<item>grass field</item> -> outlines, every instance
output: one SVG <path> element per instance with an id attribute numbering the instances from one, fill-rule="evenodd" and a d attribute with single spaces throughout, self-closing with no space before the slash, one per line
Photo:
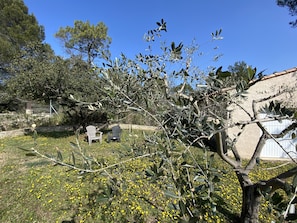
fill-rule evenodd
<path id="1" fill-rule="evenodd" d="M 55 165 L 48 160 L 34 156 L 19 148 L 28 149 L 34 146 L 34 141 L 31 135 L 1 139 L 0 144 L 0 222 L 4 223 L 13 222 L 117 222 L 174 222 L 179 211 L 172 209 L 172 204 L 178 202 L 174 197 L 165 197 L 161 183 L 150 183 L 146 178 L 145 172 L 152 163 L 152 157 L 141 159 L 130 159 L 136 155 L 142 155 L 145 149 L 142 138 L 142 133 L 138 131 L 131 133 L 124 130 L 121 143 L 94 143 L 90 146 L 84 140 L 84 135 L 78 136 L 81 147 L 85 149 L 87 154 L 92 154 L 98 161 L 98 166 L 105 167 L 124 159 L 130 160 L 105 171 L 98 172 L 94 174 L 83 174 L 78 171 L 72 170 L 64 166 Z M 241 192 L 235 176 L 232 170 L 218 159 L 215 164 L 225 171 L 225 176 L 222 181 L 217 187 L 218 202 L 222 208 L 219 214 L 210 216 L 206 212 L 201 214 L 201 222 L 226 222 L 240 212 Z M 61 151 L 65 162 L 71 161 L 71 148 L 70 142 L 76 142 L 76 136 L 71 133 L 65 132 L 61 133 L 50 133 L 37 135 L 37 150 L 44 154 L 56 154 L 57 150 Z M 252 174 L 253 179 L 264 179 L 274 175 L 288 168 L 288 164 L 278 169 L 269 170 L 265 169 L 277 163 L 263 162 Z M 260 218 L 261 222 L 270 222 L 273 218 L 273 214 L 268 213 L 269 202 L 263 202 Z M 197 157 L 205 155 L 197 153 Z"/>

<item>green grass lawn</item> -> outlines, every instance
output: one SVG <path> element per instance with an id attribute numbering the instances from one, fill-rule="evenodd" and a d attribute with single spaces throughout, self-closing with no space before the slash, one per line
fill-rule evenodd
<path id="1" fill-rule="evenodd" d="M 172 197 L 165 197 L 162 183 L 150 183 L 146 178 L 145 171 L 152 163 L 153 157 L 142 159 L 130 159 L 134 156 L 143 154 L 147 148 L 143 143 L 141 131 L 130 133 L 124 130 L 121 143 L 107 143 L 104 139 L 101 143 L 94 143 L 90 146 L 84 140 L 84 135 L 78 136 L 81 147 L 85 149 L 87 153 L 97 158 L 97 169 L 116 163 L 123 159 L 130 160 L 105 171 L 98 172 L 94 174 L 84 174 L 60 165 L 55 165 L 48 160 L 35 156 L 23 150 L 32 148 L 35 144 L 32 135 L 1 139 L 0 144 L 0 222 L 6 223 L 11 222 L 59 222 L 75 220 L 77 222 L 174 222 L 178 213 L 171 205 L 178 201 Z M 228 217 L 232 219 L 232 214 L 240 214 L 241 192 L 233 171 L 218 158 L 215 165 L 226 171 L 225 176 L 222 181 L 217 187 L 218 202 L 222 204 L 221 214 L 214 216 L 208 216 L 204 213 L 200 215 L 203 222 L 228 222 Z M 58 149 L 63 155 L 64 162 L 70 162 L 72 158 L 71 154 L 72 148 L 69 142 L 76 142 L 76 136 L 71 133 L 51 133 L 37 135 L 37 149 L 44 154 L 55 154 Z M 265 170 L 276 163 L 263 162 L 252 174 L 253 179 L 271 177 L 289 167 L 287 166 L 271 170 Z M 273 215 L 267 213 L 268 202 L 263 202 L 260 218 L 261 222 L 271 222 Z M 201 163 L 204 154 L 197 152 L 197 157 L 201 157 Z M 103 134 L 105 139 L 108 134 Z"/>

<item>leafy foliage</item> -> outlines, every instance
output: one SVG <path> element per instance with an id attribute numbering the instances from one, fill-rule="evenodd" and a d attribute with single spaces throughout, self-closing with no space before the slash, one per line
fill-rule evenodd
<path id="1" fill-rule="evenodd" d="M 290 118 L 294 117 L 295 113 L 293 109 L 288 108 L 282 105 L 282 103 L 277 101 L 271 101 L 270 103 L 263 106 L 260 110 L 262 113 L 270 115 L 272 117 L 286 117 Z"/>
<path id="2" fill-rule="evenodd" d="M 80 98 L 87 94 L 90 101 L 97 100 L 97 95 L 95 89 L 96 77 L 90 68 L 87 63 L 78 58 L 75 57 L 65 60 L 59 57 L 54 56 L 51 52 L 39 52 L 33 49 L 38 56 L 27 56 L 15 61 L 15 65 L 13 70 L 15 75 L 7 82 L 9 89 L 20 97 L 31 99 L 42 99 L 46 101 L 50 99 L 56 99 L 59 97 L 67 97 L 71 94 L 73 94 Z"/>
<path id="3" fill-rule="evenodd" d="M 107 28 L 103 22 L 101 22 L 96 25 L 91 25 L 89 21 L 84 22 L 80 21 L 74 21 L 74 27 L 66 26 L 65 28 L 61 28 L 56 34 L 55 36 L 61 40 L 66 48 L 69 54 L 77 55 L 77 54 L 87 58 L 87 61 L 90 65 L 94 60 L 96 58 L 106 58 L 110 55 L 108 49 L 111 42 L 111 38 L 107 36 Z"/>
<path id="4" fill-rule="evenodd" d="M 229 81 L 231 86 L 235 84 L 236 85 L 239 87 L 240 85 L 247 89 L 248 85 L 248 84 L 251 84 L 251 81 L 254 85 L 257 81 L 260 81 L 263 76 L 263 72 L 265 71 L 262 71 L 258 73 L 257 72 L 256 68 L 252 69 L 250 65 L 249 67 L 244 61 L 239 61 L 241 62 L 234 62 L 236 63 L 232 66 L 229 66 L 228 69 L 231 72 L 232 76 L 233 77 L 230 77 L 228 81 Z"/>
<path id="5" fill-rule="evenodd" d="M 224 71 L 219 67 L 204 79 L 205 86 L 186 93 L 185 88 L 189 82 L 188 76 L 196 77 L 189 73 L 190 62 L 189 55 L 182 57 L 183 43 L 176 46 L 173 42 L 170 47 L 162 46 L 163 54 L 154 55 L 151 52 L 147 55 L 138 54 L 137 59 L 141 64 L 128 60 L 129 72 L 120 72 L 123 76 L 136 78 L 139 82 L 129 86 L 129 91 L 121 91 L 126 88 L 126 82 L 116 83 L 106 74 L 106 70 L 99 69 L 112 90 L 118 92 L 119 96 L 126 101 L 120 105 L 128 104 L 147 115 L 153 118 L 163 131 L 162 137 L 157 139 L 153 142 L 159 147 L 158 151 L 162 158 L 158 161 L 147 171 L 147 175 L 154 181 L 159 181 L 164 177 L 171 177 L 172 185 L 167 185 L 169 190 L 168 194 L 178 194 L 179 200 L 177 207 L 180 212 L 180 221 L 195 221 L 199 207 L 201 197 L 214 211 L 216 206 L 213 196 L 214 184 L 218 182 L 220 178 L 216 170 L 211 167 L 211 159 L 207 161 L 206 169 L 197 164 L 195 157 L 191 156 L 191 162 L 185 158 L 188 154 L 188 146 L 194 145 L 208 153 L 210 144 L 206 142 L 214 136 L 214 151 L 226 162 L 234 168 L 243 191 L 243 204 L 240 222 L 253 221 L 259 217 L 256 206 L 260 205 L 261 193 L 254 193 L 254 191 L 263 190 L 273 184 L 276 179 L 272 179 L 264 185 L 257 182 L 253 183 L 249 177 L 249 173 L 255 166 L 264 141 L 268 133 L 264 132 L 255 151 L 254 155 L 246 165 L 242 164 L 241 158 L 234 144 L 230 143 L 224 132 L 229 128 L 227 110 L 232 103 L 244 112 L 247 112 L 239 106 L 240 97 L 247 89 L 258 81 L 257 78 L 262 78 L 262 72 L 258 73 L 255 68 L 247 67 L 235 78 L 236 70 Z M 168 77 L 173 75 L 166 68 L 171 63 L 178 63 L 182 68 L 174 71 L 174 76 L 179 76 L 182 81 L 181 87 L 173 92 L 168 83 Z M 184 153 L 174 156 L 175 147 L 172 138 L 176 139 L 183 143 L 185 148 Z M 123 63 L 112 66 L 111 62 L 109 70 L 121 70 L 128 65 Z M 194 185 L 196 184 L 189 179 L 195 179 L 199 181 L 201 175 L 203 184 L 197 186 L 197 192 Z M 200 175 L 196 176 L 188 168 L 198 171 Z M 234 157 L 227 156 L 227 146 Z M 252 113 L 250 122 L 253 123 L 256 115 Z M 252 192 L 254 196 L 250 203 L 248 200 Z M 296 168 L 292 172 L 285 179 L 292 177 Z M 256 122 L 259 128 L 263 129 L 260 122 Z M 155 31 L 157 37 L 161 37 L 160 32 Z M 220 36 L 220 30 L 213 35 Z M 155 38 L 148 38 L 149 43 Z M 150 110 L 154 105 L 154 111 Z M 274 110 L 279 111 L 276 106 Z M 177 56 L 172 57 L 172 53 Z M 154 31 L 149 33 L 153 35 Z M 246 125 L 250 123 L 246 123 L 242 127 Z"/>
<path id="6" fill-rule="evenodd" d="M 24 5 L 23 1 L 11 0 L 1 0 L 0 5 L 0 65 L 0 77 L 2 80 L 8 78 L 10 75 L 8 68 L 11 62 L 14 58 L 19 56 L 21 50 L 29 44 L 35 43 L 41 43 L 44 39 L 44 28 L 39 25 L 34 15 L 28 15 L 28 8 Z"/>
<path id="7" fill-rule="evenodd" d="M 150 30 L 146 33 L 144 37 L 146 41 L 155 41 L 155 38 L 156 36 L 159 37 L 161 36 L 161 32 L 163 31 L 167 32 L 167 26 L 165 20 L 164 22 L 164 18 L 163 20 L 162 18 L 160 22 L 156 22 L 156 23 L 158 27 L 155 29 Z"/>
<path id="8" fill-rule="evenodd" d="M 283 7 L 287 7 L 291 16 L 296 16 L 297 14 L 297 2 L 294 0 L 278 0 L 277 3 L 277 5 Z M 292 20 L 289 24 L 293 27 L 297 27 L 297 20 L 293 21 Z"/>

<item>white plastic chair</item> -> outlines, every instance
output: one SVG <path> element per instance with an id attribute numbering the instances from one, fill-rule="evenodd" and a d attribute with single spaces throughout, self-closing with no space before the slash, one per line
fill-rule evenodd
<path id="1" fill-rule="evenodd" d="M 88 140 L 90 146 L 92 142 L 93 141 L 97 141 L 98 139 L 100 143 L 102 142 L 102 138 L 103 132 L 99 131 L 97 131 L 96 127 L 91 125 L 86 127 Z"/>

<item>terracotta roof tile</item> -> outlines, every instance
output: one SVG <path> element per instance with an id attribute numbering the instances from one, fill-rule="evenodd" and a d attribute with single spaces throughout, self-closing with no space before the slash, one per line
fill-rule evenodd
<path id="1" fill-rule="evenodd" d="M 266 76 L 265 76 L 261 79 L 264 80 L 280 76 L 295 72 L 297 72 L 297 67 L 293 67 L 295 68 L 288 69 L 280 72 L 276 72 L 270 75 Z"/>

